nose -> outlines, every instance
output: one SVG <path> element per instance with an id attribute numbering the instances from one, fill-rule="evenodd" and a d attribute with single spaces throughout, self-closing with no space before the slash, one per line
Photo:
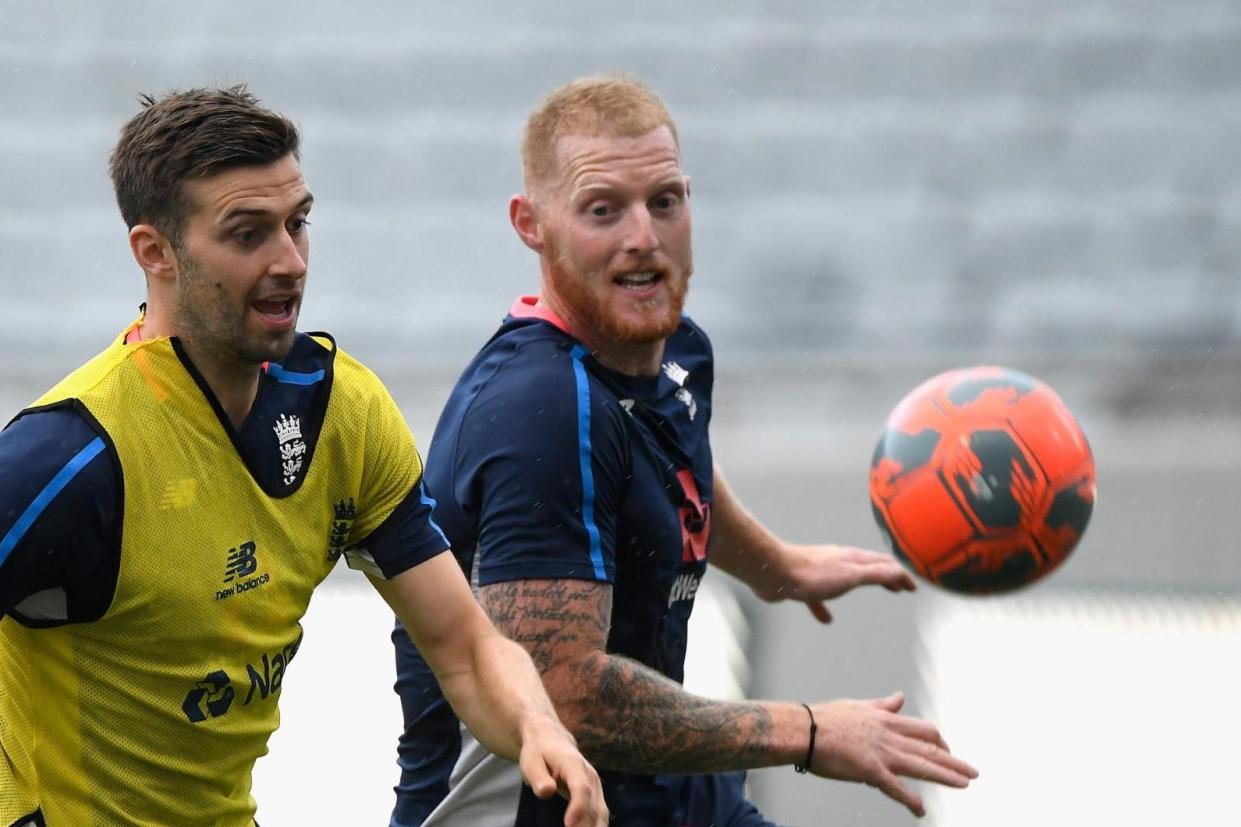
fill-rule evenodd
<path id="1" fill-rule="evenodd" d="M 297 238 L 286 231 L 280 233 L 277 251 L 269 269 L 272 276 L 282 276 L 297 279 L 305 277 L 308 267 L 308 244 L 303 237 Z"/>
<path id="2" fill-rule="evenodd" d="M 625 244 L 626 252 L 638 256 L 646 256 L 658 249 L 660 245 L 660 241 L 654 225 L 654 220 L 649 209 L 644 205 L 631 210 L 628 217 L 626 229 Z"/>

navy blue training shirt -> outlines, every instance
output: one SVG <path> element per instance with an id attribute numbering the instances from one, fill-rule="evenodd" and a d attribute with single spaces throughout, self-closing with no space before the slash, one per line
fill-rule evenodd
<path id="1" fill-rule="evenodd" d="M 714 374 L 712 349 L 703 331 L 687 318 L 667 341 L 659 376 L 631 377 L 604 368 L 547 310 L 523 298 L 460 377 L 440 418 L 428 455 L 425 477 L 436 516 L 463 568 L 480 585 L 527 579 L 583 579 L 613 584 L 613 615 L 607 650 L 641 662 L 678 682 L 682 681 L 688 622 L 698 584 L 706 568 L 713 469 L 708 432 Z M 439 805 L 430 823 L 562 824 L 564 803 L 559 798 L 541 802 L 521 786 L 515 767 L 506 781 L 468 737 L 462 742 L 456 720 L 421 658 L 399 625 L 396 631 L 398 682 L 407 727 L 400 744 L 402 775 L 392 825 L 418 825 Z M 685 790 L 681 777 L 645 776 L 606 771 L 601 773 L 614 824 L 682 824 Z"/>

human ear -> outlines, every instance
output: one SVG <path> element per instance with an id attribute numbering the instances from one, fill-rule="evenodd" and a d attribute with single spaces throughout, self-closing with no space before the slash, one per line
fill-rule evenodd
<path id="1" fill-rule="evenodd" d="M 528 196 L 519 194 L 512 197 L 509 204 L 509 215 L 510 221 L 519 238 L 529 249 L 541 254 L 546 250 L 543 238 L 543 229 L 538 215 L 538 211 L 532 200 Z"/>
<path id="2" fill-rule="evenodd" d="M 150 224 L 138 224 L 131 228 L 129 234 L 129 244 L 135 260 L 149 278 L 162 279 L 175 279 L 177 272 L 175 252 L 172 244 L 160 231 Z"/>

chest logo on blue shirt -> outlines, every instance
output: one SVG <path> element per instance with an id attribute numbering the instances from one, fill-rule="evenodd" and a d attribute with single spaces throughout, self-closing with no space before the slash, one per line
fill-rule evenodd
<path id="1" fill-rule="evenodd" d="M 711 527 L 711 513 L 710 504 L 702 501 L 697 484 L 690 469 L 682 469 L 676 475 L 682 489 L 683 499 L 679 511 L 683 549 L 682 563 L 690 564 L 706 561 Z"/>
<path id="2" fill-rule="evenodd" d="M 300 420 L 296 415 L 281 414 L 275 422 L 273 430 L 277 436 L 282 466 L 282 478 L 285 485 L 290 487 L 296 480 L 298 472 L 302 469 L 307 448 L 302 436 Z"/>
<path id="3" fill-rule="evenodd" d="M 691 393 L 685 386 L 690 372 L 674 361 L 669 361 L 662 364 L 662 370 L 668 378 L 679 386 L 675 394 L 676 398 L 686 405 L 691 422 L 695 417 L 697 410 L 697 405 Z"/>

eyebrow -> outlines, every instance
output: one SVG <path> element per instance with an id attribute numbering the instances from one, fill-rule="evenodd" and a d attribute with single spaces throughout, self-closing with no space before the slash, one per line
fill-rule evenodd
<path id="1" fill-rule="evenodd" d="M 571 198 L 575 199 L 584 194 L 601 191 L 607 193 L 625 189 L 624 185 L 619 185 L 608 182 L 596 182 L 575 188 L 571 193 Z M 684 174 L 665 178 L 651 188 L 651 192 L 658 193 L 673 189 L 685 192 Z"/>
<path id="2" fill-rule="evenodd" d="M 225 224 L 240 218 L 251 217 L 267 217 L 276 214 L 274 210 L 262 208 L 247 208 L 243 207 L 230 210 L 220 218 L 218 223 Z M 295 212 L 307 209 L 313 204 L 314 200 L 313 194 L 308 193 L 294 208 Z"/>

